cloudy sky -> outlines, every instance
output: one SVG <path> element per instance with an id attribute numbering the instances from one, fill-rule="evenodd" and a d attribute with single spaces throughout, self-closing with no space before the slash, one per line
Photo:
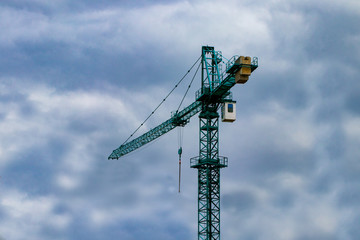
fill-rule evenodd
<path id="1" fill-rule="evenodd" d="M 237 55 L 259 56 L 259 66 L 246 85 L 237 85 L 232 89 L 237 105 L 237 122 L 220 125 L 220 154 L 229 157 L 229 167 L 221 170 L 221 239 L 268 240 L 354 240 L 360 235 L 360 84 L 360 4 L 358 0 L 268 0 L 185 1 L 181 0 L 96 1 L 92 0 L 1 0 L 0 7 L 0 240 L 46 239 L 63 240 L 143 239 L 176 240 L 197 238 L 197 172 L 189 167 L 189 158 L 198 155 L 198 117 L 194 117 L 184 130 L 182 192 L 177 194 L 178 174 L 178 133 L 176 129 L 141 149 L 117 161 L 107 161 L 108 155 L 124 141 L 151 112 L 198 58 L 203 45 L 215 46 L 227 58 Z M 170 117 L 170 112 L 176 109 L 188 83 L 184 83 L 146 124 L 142 132 L 154 127 Z M 183 104 L 191 103 L 200 84 L 198 77 Z"/>

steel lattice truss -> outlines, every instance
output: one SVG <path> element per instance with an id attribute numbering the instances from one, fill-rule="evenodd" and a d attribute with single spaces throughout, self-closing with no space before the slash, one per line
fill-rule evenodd
<path id="1" fill-rule="evenodd" d="M 152 141 L 173 129 L 178 126 L 185 125 L 189 120 L 193 116 L 198 113 L 201 109 L 201 102 L 197 101 L 188 106 L 178 113 L 173 116 L 169 119 L 146 133 L 131 141 L 127 143 L 120 146 L 119 148 L 115 149 L 109 157 L 109 159 L 117 159 L 124 155 L 125 155 L 131 152 Z"/>
<path id="2" fill-rule="evenodd" d="M 218 128 L 219 118 L 217 111 L 217 104 L 212 104 L 203 106 L 203 110 L 200 114 L 199 118 L 200 128 L 200 135 L 199 139 L 200 145 L 198 163 L 194 167 L 198 168 L 198 240 L 220 240 L 220 168 L 225 167 L 225 165 L 221 163 L 219 156 Z"/>
<path id="3" fill-rule="evenodd" d="M 199 155 L 190 159 L 190 167 L 198 169 L 198 240 L 220 240 L 220 169 L 228 166 L 228 158 L 219 156 L 219 116 L 218 111 L 221 104 L 228 101 L 232 101 L 232 96 L 230 89 L 237 83 L 245 83 L 243 76 L 238 75 L 248 75 L 258 67 L 258 60 L 255 56 L 250 64 L 251 58 L 247 57 L 247 62 L 244 61 L 244 57 L 234 56 L 226 63 L 224 72 L 222 69 L 222 53 L 214 50 L 214 47 L 206 46 L 202 46 L 202 64 L 201 87 L 196 93 L 194 102 L 180 112 L 176 112 L 171 118 L 144 134 L 129 142 L 126 142 L 118 148 L 113 151 L 108 159 L 117 159 L 122 156 L 131 152 L 163 135 L 178 126 L 183 126 L 187 124 L 192 116 L 200 112 L 199 117 Z"/>
<path id="4" fill-rule="evenodd" d="M 198 169 L 198 239 L 205 240 L 220 240 L 220 170 L 219 166 L 209 165 L 204 165 L 204 167 Z"/>

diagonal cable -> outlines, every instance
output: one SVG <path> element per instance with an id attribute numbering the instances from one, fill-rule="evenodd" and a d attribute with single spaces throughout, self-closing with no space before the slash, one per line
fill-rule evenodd
<path id="1" fill-rule="evenodd" d="M 177 114 L 179 110 L 189 90 L 193 82 L 193 81 L 195 78 L 201 65 L 201 63 L 199 63 L 199 64 L 189 85 L 188 86 L 188 87 L 179 105 L 177 110 L 176 111 Z"/>
<path id="2" fill-rule="evenodd" d="M 133 136 L 145 123 L 155 112 L 166 100 L 171 94 L 178 86 L 190 72 L 197 63 L 201 58 L 201 55 L 196 61 L 186 73 L 178 82 L 174 87 L 160 103 L 150 114 L 140 125 L 124 142 L 122 145 L 126 144 Z"/>

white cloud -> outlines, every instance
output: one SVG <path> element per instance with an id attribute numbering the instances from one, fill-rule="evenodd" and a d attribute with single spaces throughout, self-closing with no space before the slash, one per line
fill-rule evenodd
<path id="1" fill-rule="evenodd" d="M 136 93 L 119 89 L 120 95 L 116 96 L 100 92 L 69 91 L 61 92 L 45 85 L 24 86 L 20 85 L 8 85 L 5 80 L 1 87 L 4 91 L 21 93 L 21 97 L 17 102 L 3 103 L 2 111 L 5 117 L 0 123 L 2 133 L 0 139 L 3 144 L 1 149 L 3 169 L 14 164 L 18 156 L 34 148 L 50 153 L 59 146 L 48 144 L 51 138 L 57 138 L 68 143 L 57 160 L 53 162 L 51 179 L 41 179 L 47 184 L 52 186 L 55 192 L 59 191 L 70 195 L 69 197 L 61 196 L 54 197 L 46 195 L 41 197 L 35 197 L 15 190 L 4 193 L 1 209 L 5 209 L 9 217 L 3 220 L 3 227 L 7 229 L 4 233 L 6 238 L 21 239 L 22 234 L 28 234 L 29 239 L 41 238 L 39 234 L 42 228 L 48 226 L 58 229 L 67 229 L 70 219 L 70 214 L 74 217 L 80 212 L 84 212 L 95 226 L 100 227 L 113 221 L 122 220 L 129 218 L 134 219 L 144 216 L 154 216 L 159 209 L 171 211 L 172 203 L 165 204 L 157 199 L 158 196 L 165 193 L 168 186 L 157 185 L 147 189 L 138 182 L 128 184 L 131 188 L 139 189 L 140 193 L 139 198 L 144 199 L 136 208 L 120 207 L 105 208 L 98 205 L 97 201 L 104 202 L 109 200 L 97 200 L 101 196 L 97 196 L 92 200 L 88 201 L 71 195 L 76 195 L 78 190 L 84 191 L 84 186 L 92 186 L 98 183 L 89 183 L 84 180 L 93 179 L 97 180 L 108 176 L 99 176 L 92 178 L 89 174 L 97 173 L 94 167 L 99 163 L 99 154 L 104 156 L 103 162 L 108 155 L 120 142 L 113 141 L 113 145 L 105 149 L 98 146 L 101 141 L 118 138 L 124 139 L 139 123 L 139 115 L 147 114 L 155 104 L 153 96 L 164 91 L 156 88 Z M 85 123 L 93 121 L 97 124 L 94 131 L 77 132 L 77 127 L 69 127 L 73 121 L 77 121 L 78 118 Z M 67 205 L 73 211 L 65 214 L 56 214 L 52 212 L 56 204 L 60 202 Z M 29 116 L 24 117 L 21 110 L 22 106 L 28 104 L 32 106 Z M 107 182 L 108 186 L 99 186 L 103 188 L 113 189 L 119 182 Z M 166 110 L 159 111 L 162 118 L 171 116 Z M 26 219 L 31 219 L 33 225 L 23 228 Z M 8 142 L 12 142 L 11 148 L 5 146 Z M 21 233 L 15 231 L 15 229 L 24 229 Z M 119 192 L 128 191 L 123 187 Z M 50 217 L 52 221 L 44 221 Z M 35 215 L 37 210 L 40 215 Z M 150 208 L 149 203 L 153 204 Z"/>
<path id="2" fill-rule="evenodd" d="M 343 221 L 348 222 L 352 220 L 345 209 L 340 209 L 336 207 L 336 194 L 332 193 L 321 195 L 315 194 L 308 192 L 308 186 L 310 179 L 305 179 L 302 175 L 297 176 L 290 174 L 282 174 L 282 176 L 269 180 L 267 185 L 262 187 L 256 184 L 241 184 L 241 189 L 246 189 L 257 196 L 257 200 L 256 209 L 244 209 L 239 212 L 235 212 L 228 208 L 223 208 L 222 213 L 223 226 L 227 226 L 225 231 L 223 231 L 223 237 L 234 238 L 244 238 L 249 237 L 248 234 L 253 237 L 255 236 L 260 239 L 270 236 L 271 239 L 294 239 L 301 236 L 306 236 L 310 238 L 321 235 L 326 236 L 339 236 L 344 233 L 342 227 Z M 278 194 L 282 194 L 282 191 L 287 191 L 295 193 L 292 204 L 286 207 L 282 205 L 276 205 L 273 200 L 279 198 Z M 258 192 L 265 192 L 259 196 Z M 342 215 L 342 219 L 338 218 Z"/>
<path id="3" fill-rule="evenodd" d="M 111 116 L 113 122 L 117 122 L 124 121 L 131 125 L 138 122 L 134 115 L 122 101 L 111 96 L 98 93 L 74 92 L 58 92 L 54 89 L 42 85 L 30 86 L 13 86 L 5 84 L 1 87 L 10 93 L 11 91 L 21 93 L 21 98 L 17 102 L 9 101 L 2 102 L 2 113 L 5 117 L 0 123 L 0 129 L 1 135 L 0 139 L 2 148 L 3 163 L 18 153 L 32 147 L 45 145 L 50 138 L 55 137 L 60 137 L 69 142 L 73 143 L 74 152 L 81 153 L 76 158 L 82 157 L 87 158 L 86 150 L 91 144 L 90 136 L 80 136 L 70 132 L 68 128 L 72 121 L 80 118 L 84 125 L 90 123 L 103 116 Z M 92 133 L 95 137 L 97 134 L 104 135 L 102 131 L 103 126 L 94 125 L 96 131 Z M 30 113 L 25 116 L 22 110 L 23 106 L 29 106 Z M 75 156 L 68 156 L 74 159 Z"/>
<path id="4" fill-rule="evenodd" d="M 359 141 L 360 139 L 360 118 L 356 116 L 351 116 L 347 117 L 344 123 L 344 127 L 347 135 L 350 139 L 348 140 L 353 141 Z"/>
<path id="5" fill-rule="evenodd" d="M 49 196 L 42 196 L 38 197 L 30 196 L 26 193 L 13 190 L 2 190 L 2 198 L 0 202 L 1 208 L 7 216 L 1 219 L 0 230 L 5 239 L 13 239 L 18 240 L 23 239 L 23 237 L 27 235 L 27 239 L 37 239 L 41 238 L 41 231 L 45 226 L 56 230 L 61 230 L 67 227 L 71 220 L 71 216 L 64 214 L 58 214 L 53 211 L 58 201 L 56 198 Z"/>
<path id="6" fill-rule="evenodd" d="M 14 46 L 16 41 L 39 41 L 42 36 L 47 30 L 49 26 L 48 19 L 46 16 L 40 14 L 34 13 L 24 10 L 14 10 L 10 8 L 0 7 L 0 12 L 2 19 L 0 26 L 4 31 L 4 34 L 1 34 L 0 39 L 0 45 L 10 46 Z"/>
<path id="7" fill-rule="evenodd" d="M 268 45 L 273 41 L 266 22 L 270 17 L 269 12 L 263 8 L 253 9 L 239 5 L 235 1 L 231 1 L 227 4 L 216 2 L 197 2 L 191 3 L 182 1 L 174 4 L 155 5 L 144 8 L 126 9 L 116 8 L 94 11 L 57 15 L 49 17 L 39 12 L 32 12 L 7 8 L 0 9 L 4 16 L 3 27 L 4 32 L 0 39 L 0 43 L 5 46 L 15 46 L 17 41 L 43 42 L 54 40 L 86 48 L 94 48 L 106 51 L 133 51 L 142 46 L 150 46 L 155 44 L 173 54 L 178 54 L 177 48 L 193 50 L 204 44 L 216 44 L 227 52 L 233 49 L 226 47 L 236 45 L 241 48 L 245 46 L 262 44 L 265 39 Z M 73 54 L 79 58 L 83 55 L 74 47 Z"/>
<path id="8" fill-rule="evenodd" d="M 250 111 L 253 102 L 247 102 L 243 112 L 239 111 L 238 121 L 229 127 L 221 127 L 221 146 L 225 155 L 232 155 L 229 169 L 223 171 L 222 190 L 227 195 L 239 191 L 249 192 L 256 201 L 254 209 L 246 209 L 234 215 L 237 206 L 222 211 L 223 238 L 236 239 L 248 235 L 256 239 L 293 239 L 308 233 L 329 236 L 347 236 L 346 224 L 357 217 L 355 213 L 349 214 L 349 207 L 341 208 L 337 205 L 342 191 L 347 185 L 346 173 L 340 173 L 345 167 L 356 175 L 360 166 L 357 162 L 360 134 L 358 116 L 343 115 L 335 127 L 331 121 L 324 123 L 317 119 L 322 104 L 327 101 L 319 92 L 325 75 L 331 67 L 328 62 L 315 62 L 303 56 L 311 32 L 316 31 L 311 23 L 319 16 L 307 16 L 295 4 L 326 5 L 325 1 L 315 2 L 275 0 L 264 3 L 229 1 L 222 2 L 212 1 L 179 2 L 165 5 L 160 4 L 126 10 L 119 7 L 70 13 L 64 12 L 51 15 L 2 7 L 0 13 L 4 20 L 0 23 L 3 33 L 0 37 L 0 46 L 16 48 L 20 41 L 31 43 L 63 42 L 73 50 L 73 56 L 82 58 L 82 47 L 107 52 L 129 51 L 136 55 L 141 48 L 158 46 L 164 50 L 161 54 L 188 55 L 204 44 L 214 45 L 227 56 L 241 53 L 260 55 L 261 65 L 256 74 L 264 79 L 246 86 L 241 94 L 248 92 L 256 107 Z M 84 227 L 101 229 L 114 223 L 133 219 L 151 222 L 181 222 L 196 234 L 196 171 L 183 164 L 183 191 L 180 196 L 175 193 L 177 174 L 176 134 L 164 136 L 152 145 L 114 164 L 100 162 L 130 134 L 162 99 L 168 91 L 158 87 L 129 91 L 110 86 L 108 90 L 75 90 L 61 91 L 48 85 L 24 84 L 22 79 L 2 79 L 0 93 L 5 98 L 0 104 L 0 157 L 2 170 L 11 165 L 24 153 L 37 149 L 52 156 L 59 155 L 54 163 L 50 179 L 44 179 L 59 195 L 32 196 L 19 190 L 5 191 L 0 205 L 7 218 L 1 218 L 1 234 L 7 239 L 24 239 L 24 235 L 34 239 L 41 239 L 40 230 L 43 225 L 62 230 L 70 228 L 73 218 L 80 215 L 86 219 Z M 299 108 L 291 106 L 284 99 L 278 96 L 266 102 L 258 99 L 262 97 L 258 86 L 268 80 L 276 83 L 279 76 L 292 82 L 282 93 L 296 89 L 289 73 L 300 75 L 308 103 Z M 344 132 L 345 152 L 336 163 L 329 161 L 329 145 L 334 127 Z M 196 116 L 186 130 L 185 153 L 190 156 L 197 154 L 198 136 Z M 168 118 L 173 106 L 172 102 L 141 130 L 145 131 Z M 53 213 L 54 207 L 60 203 L 71 209 L 62 214 Z M 317 182 L 323 175 L 340 180 L 337 184 Z M 55 138 L 66 146 L 59 150 L 51 142 Z M 313 189 L 315 184 L 324 184 L 322 192 Z M 329 9 L 344 3 L 332 0 Z M 359 38 L 355 36 L 347 39 L 353 45 Z M 270 86 L 266 91 L 276 90 L 280 85 Z M 274 168 L 273 172 L 265 174 L 266 168 Z M 155 55 L 147 61 L 159 61 Z M 303 164 L 307 165 L 305 171 L 299 169 Z M 342 95 L 333 101 L 340 103 Z M 294 165 L 290 170 L 283 165 Z M 28 219 L 32 220 L 31 225 L 26 225 Z M 348 1 L 355 8 L 358 4 Z M 39 215 L 33 213 L 39 207 Z M 353 77 L 357 70 L 352 69 Z"/>
<path id="9" fill-rule="evenodd" d="M 66 190 L 72 190 L 76 189 L 80 185 L 79 181 L 80 180 L 75 178 L 75 174 L 71 175 L 71 176 L 63 174 L 59 174 L 57 177 L 56 181 L 59 186 Z"/>

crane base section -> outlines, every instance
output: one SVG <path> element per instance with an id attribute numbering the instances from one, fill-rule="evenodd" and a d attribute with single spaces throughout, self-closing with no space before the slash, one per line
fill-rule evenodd
<path id="1" fill-rule="evenodd" d="M 201 159 L 197 156 L 190 159 L 190 164 L 191 168 L 203 168 L 208 166 L 211 165 L 217 168 L 224 168 L 228 166 L 228 158 L 226 157 L 219 156 L 219 158 L 217 159 Z"/>

